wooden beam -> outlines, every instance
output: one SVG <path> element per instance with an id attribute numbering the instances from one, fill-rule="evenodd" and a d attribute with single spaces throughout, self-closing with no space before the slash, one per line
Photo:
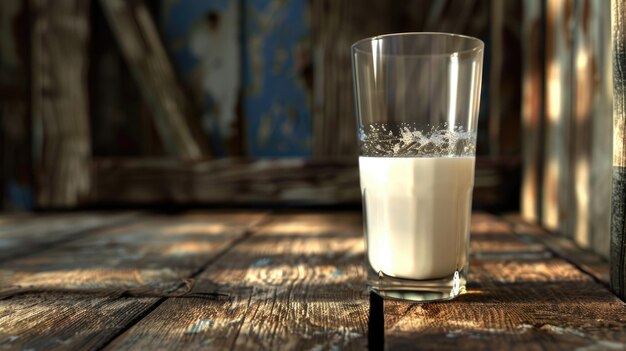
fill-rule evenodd
<path id="1" fill-rule="evenodd" d="M 31 0 L 32 20 L 31 46 L 32 54 L 32 88 L 33 149 L 35 180 L 37 185 L 36 202 L 37 207 L 69 207 L 78 205 L 90 191 L 91 184 L 90 173 L 91 150 L 89 124 L 87 74 L 89 33 L 90 35 L 89 10 L 90 2 L 79 0 Z"/>
<path id="2" fill-rule="evenodd" d="M 611 0 L 612 35 L 613 53 L 612 59 L 613 69 L 613 179 L 611 202 L 611 237 L 610 248 L 611 270 L 611 286 L 614 292 L 622 299 L 626 299 L 626 4 L 619 0 Z"/>
<path id="3" fill-rule="evenodd" d="M 545 54 L 546 74 L 546 126 L 545 131 L 542 203 L 542 224 L 552 230 L 558 230 L 563 233 L 569 233 L 568 210 L 571 188 L 569 151 L 571 146 L 570 141 L 571 108 L 572 90 L 571 66 L 573 37 L 572 38 L 573 0 L 547 0 L 546 17 L 546 50 Z"/>
<path id="4" fill-rule="evenodd" d="M 521 190 L 521 213 L 524 219 L 533 222 L 541 221 L 543 152 L 544 106 L 544 84 L 545 80 L 544 59 L 545 12 L 541 1 L 533 0 L 526 0 L 523 4 L 523 28 L 522 39 L 523 65 L 522 126 L 523 134 L 522 157 L 523 166 Z"/>
<path id="5" fill-rule="evenodd" d="M 209 155 L 208 144 L 200 126 L 200 115 L 182 89 L 172 65 L 166 52 L 153 19 L 144 1 L 100 0 L 101 4 L 106 17 L 119 44 L 120 49 L 145 100 L 152 109 L 155 124 L 167 151 L 171 156 L 186 160 L 195 160 Z"/>

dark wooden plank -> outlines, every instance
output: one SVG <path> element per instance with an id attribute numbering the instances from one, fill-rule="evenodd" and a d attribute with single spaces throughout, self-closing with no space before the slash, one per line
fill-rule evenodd
<path id="1" fill-rule="evenodd" d="M 0 263 L 9 259 L 30 255 L 42 250 L 48 249 L 54 245 L 77 238 L 86 232 L 114 226 L 128 221 L 137 216 L 137 213 L 130 212 L 122 213 L 92 212 L 88 213 L 71 213 L 36 215 L 25 215 L 4 216 L 0 217 Z"/>
<path id="2" fill-rule="evenodd" d="M 191 278 L 236 241 L 244 237 L 250 228 L 264 217 L 261 212 L 235 212 L 229 213 L 216 211 L 208 213 L 192 213 L 176 216 L 145 215 L 140 221 L 94 233 L 35 255 L 9 261 L 0 266 L 0 279 L 3 283 L 0 289 L 0 297 L 44 291 L 65 294 L 91 293 L 97 295 L 107 295 L 164 296 L 181 285 L 191 283 L 185 279 Z"/>
<path id="3" fill-rule="evenodd" d="M 124 204 L 163 203 L 232 203 L 239 204 L 262 203 L 311 203 L 315 204 L 360 203 L 360 191 L 358 185 L 358 171 L 356 158 L 341 158 L 321 160 L 298 159 L 274 159 L 260 160 L 232 159 L 226 159 L 184 163 L 159 160 L 102 160 L 95 164 L 96 182 L 91 201 L 95 204 L 103 203 Z"/>
<path id="4" fill-rule="evenodd" d="M 542 161 L 543 163 L 542 136 L 544 125 L 544 99 L 545 95 L 543 90 L 545 77 L 544 64 L 544 9 L 541 1 L 531 0 L 525 0 L 523 6 L 523 37 L 526 39 L 522 41 L 523 62 L 522 113 L 522 163 L 521 204 L 520 209 L 522 216 L 529 221 L 537 222 L 541 221 Z"/>
<path id="5" fill-rule="evenodd" d="M 91 2 L 79 0 L 63 0 L 59 1 L 45 0 L 30 0 L 29 4 L 33 13 L 31 34 L 32 60 L 32 91 L 33 147 L 36 191 L 36 205 L 40 207 L 70 207 L 79 204 L 89 192 L 91 184 L 90 173 L 91 148 L 89 126 L 87 82 L 88 47 L 90 29 L 89 10 Z"/>
<path id="6" fill-rule="evenodd" d="M 143 1 L 101 0 L 100 3 L 136 82 L 153 113 L 157 129 L 166 148 L 171 156 L 188 160 L 201 158 L 209 155 L 208 143 L 203 135 L 198 113 L 185 94 L 178 81 L 176 74 L 163 45 L 155 24 L 146 5 Z"/>
<path id="7" fill-rule="evenodd" d="M 613 158 L 613 180 L 611 202 L 611 241 L 610 248 L 611 270 L 611 287 L 622 299 L 626 299 L 626 172 L 626 37 L 626 4 L 618 0 L 611 0 L 612 35 L 613 53 L 612 59 L 613 71 Z"/>
<path id="8" fill-rule="evenodd" d="M 0 175 L 0 208 L 7 210 L 32 210 L 33 203 L 32 154 L 29 80 L 30 76 L 29 18 L 30 14 L 28 1 L 18 0 L 8 0 L 0 2 L 0 35 L 3 39 L 0 45 Z"/>
<path id="9" fill-rule="evenodd" d="M 302 158 L 253 160 L 236 158 L 187 162 L 158 159 L 96 159 L 94 167 L 94 185 L 90 200 L 93 205 L 107 204 L 132 205 L 161 203 L 195 204 L 199 203 L 220 204 L 226 203 L 247 205 L 254 204 L 343 204 L 360 205 L 361 196 L 359 185 L 357 157 L 330 157 L 321 159 L 306 159 Z M 517 159 L 480 158 L 476 160 L 476 175 L 473 198 L 475 204 L 485 207 L 495 207 L 507 202 L 507 198 L 514 195 L 516 188 L 505 181 L 517 175 Z"/>
<path id="10" fill-rule="evenodd" d="M 329 214 L 276 215 L 247 240 L 236 246 L 201 275 L 196 286 L 199 291 L 218 293 L 227 295 L 218 301 L 194 299 L 169 299 L 144 319 L 109 345 L 109 349 L 118 350 L 145 348 L 169 349 L 174 348 L 197 349 L 203 348 L 222 349 L 230 348 L 255 350 L 262 349 L 363 349 L 366 345 L 368 302 L 364 289 L 364 272 L 361 265 L 363 246 L 360 214 L 352 213 Z M 155 333 L 154 330 L 167 330 L 167 333 Z"/>
<path id="11" fill-rule="evenodd" d="M 134 298 L 114 299 L 102 297 L 96 298 L 70 295 L 48 294 L 37 294 L 18 298 L 8 299 L 0 301 L 0 348 L 11 350 L 89 350 L 98 349 L 109 339 L 121 331 L 138 316 L 144 314 L 157 299 L 153 298 Z"/>

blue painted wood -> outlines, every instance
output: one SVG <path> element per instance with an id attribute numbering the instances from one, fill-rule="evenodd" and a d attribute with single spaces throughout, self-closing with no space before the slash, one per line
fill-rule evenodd
<path id="1" fill-rule="evenodd" d="M 231 153 L 227 145 L 231 139 L 240 135 L 237 130 L 237 106 L 241 90 L 240 65 L 240 5 L 238 0 L 206 0 L 202 1 L 186 0 L 168 0 L 161 3 L 161 25 L 166 45 L 193 98 L 203 111 L 201 118 L 203 127 L 211 141 L 213 149 L 218 156 L 224 156 Z"/>
<path id="2" fill-rule="evenodd" d="M 312 133 L 310 104 L 311 94 L 306 75 L 310 73 L 311 53 L 309 6 L 307 0 L 289 0 L 285 1 L 267 0 L 162 0 L 161 5 L 161 25 L 165 41 L 175 63 L 196 101 L 203 109 L 202 122 L 217 154 L 223 156 L 229 153 L 227 145 L 234 137 L 244 147 L 248 156 L 255 157 L 310 156 Z M 241 118 L 243 126 L 237 123 L 237 118 Z M 241 106 L 237 106 L 241 92 Z"/>
<path id="3" fill-rule="evenodd" d="M 309 5 L 307 0 L 245 0 L 244 35 L 245 40 L 243 77 L 244 95 L 244 109 L 247 132 L 248 152 L 252 157 L 299 156 L 311 156 L 312 129 L 310 100 L 311 94 L 306 81 L 306 68 L 310 63 L 311 42 L 310 37 Z"/>

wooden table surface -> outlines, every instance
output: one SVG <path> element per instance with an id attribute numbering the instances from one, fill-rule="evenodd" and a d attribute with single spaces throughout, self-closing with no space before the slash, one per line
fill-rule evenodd
<path id="1" fill-rule="evenodd" d="M 172 214 L 136 212 L 103 212 L 0 216 L 0 349 L 102 349 L 113 350 L 136 349 L 270 349 L 334 350 L 345 349 L 440 349 L 444 350 L 519 349 L 613 350 L 626 348 L 626 305 L 607 290 L 607 263 L 591 253 L 580 251 L 568 241 L 521 222 L 516 216 L 497 216 L 483 213 L 473 214 L 469 292 L 454 301 L 424 304 L 382 300 L 364 289 L 362 224 L 359 212 L 274 212 L 232 211 L 195 211 Z"/>

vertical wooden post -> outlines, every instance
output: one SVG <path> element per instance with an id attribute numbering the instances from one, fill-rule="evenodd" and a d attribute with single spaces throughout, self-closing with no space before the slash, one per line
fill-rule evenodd
<path id="1" fill-rule="evenodd" d="M 591 222 L 589 230 L 592 236 L 590 244 L 595 251 L 608 258 L 609 256 L 611 203 L 607 200 L 611 198 L 611 176 L 612 170 L 611 163 L 612 143 L 610 136 L 612 132 L 612 107 L 613 95 L 611 53 L 611 11 L 610 4 L 604 1 L 590 1 L 593 23 L 591 27 L 591 51 L 595 59 L 595 73 L 589 78 L 595 88 L 593 100 L 593 113 L 591 131 L 590 193 L 589 216 Z"/>
<path id="2" fill-rule="evenodd" d="M 613 173 L 611 229 L 610 255 L 611 263 L 611 289 L 622 299 L 626 299 L 626 228 L 625 224 L 626 220 L 626 117 L 626 5 L 620 0 L 611 0 L 612 33 L 613 54 L 612 58 L 613 70 L 613 129 Z"/>
<path id="3" fill-rule="evenodd" d="M 571 129 L 571 146 L 570 151 L 571 161 L 570 175 L 572 180 L 571 197 L 568 214 L 571 235 L 579 245 L 589 248 L 608 257 L 610 210 L 609 205 L 611 168 L 610 164 L 611 142 L 607 137 L 611 131 L 611 123 L 610 64 L 607 60 L 610 50 L 610 8 L 608 3 L 588 0 L 575 0 L 573 35 L 573 98 L 571 102 L 573 114 Z"/>
<path id="4" fill-rule="evenodd" d="M 544 100 L 545 95 L 544 88 L 545 77 L 544 64 L 544 27 L 545 22 L 543 1 L 531 0 L 525 0 L 523 4 L 523 19 L 522 50 L 523 54 L 522 81 L 522 128 L 523 132 L 522 151 L 523 172 L 521 188 L 521 213 L 526 220 L 537 222 L 541 221 L 542 189 L 541 181 L 542 177 L 543 148 Z"/>
<path id="5" fill-rule="evenodd" d="M 571 66 L 572 38 L 571 25 L 573 6 L 573 0 L 547 0 L 546 23 L 546 115 L 544 168 L 542 202 L 542 224 L 549 229 L 558 230 L 564 233 L 568 233 L 568 210 L 571 182 L 569 175 L 570 124 L 572 91 L 571 86 Z"/>
<path id="6" fill-rule="evenodd" d="M 88 195 L 90 188 L 90 171 L 91 151 L 89 127 L 87 79 L 90 1 L 76 0 L 30 0 L 33 17 L 31 38 L 32 52 L 32 103 L 34 168 L 37 187 L 37 207 L 67 207 L 79 204 L 82 198 Z"/>

